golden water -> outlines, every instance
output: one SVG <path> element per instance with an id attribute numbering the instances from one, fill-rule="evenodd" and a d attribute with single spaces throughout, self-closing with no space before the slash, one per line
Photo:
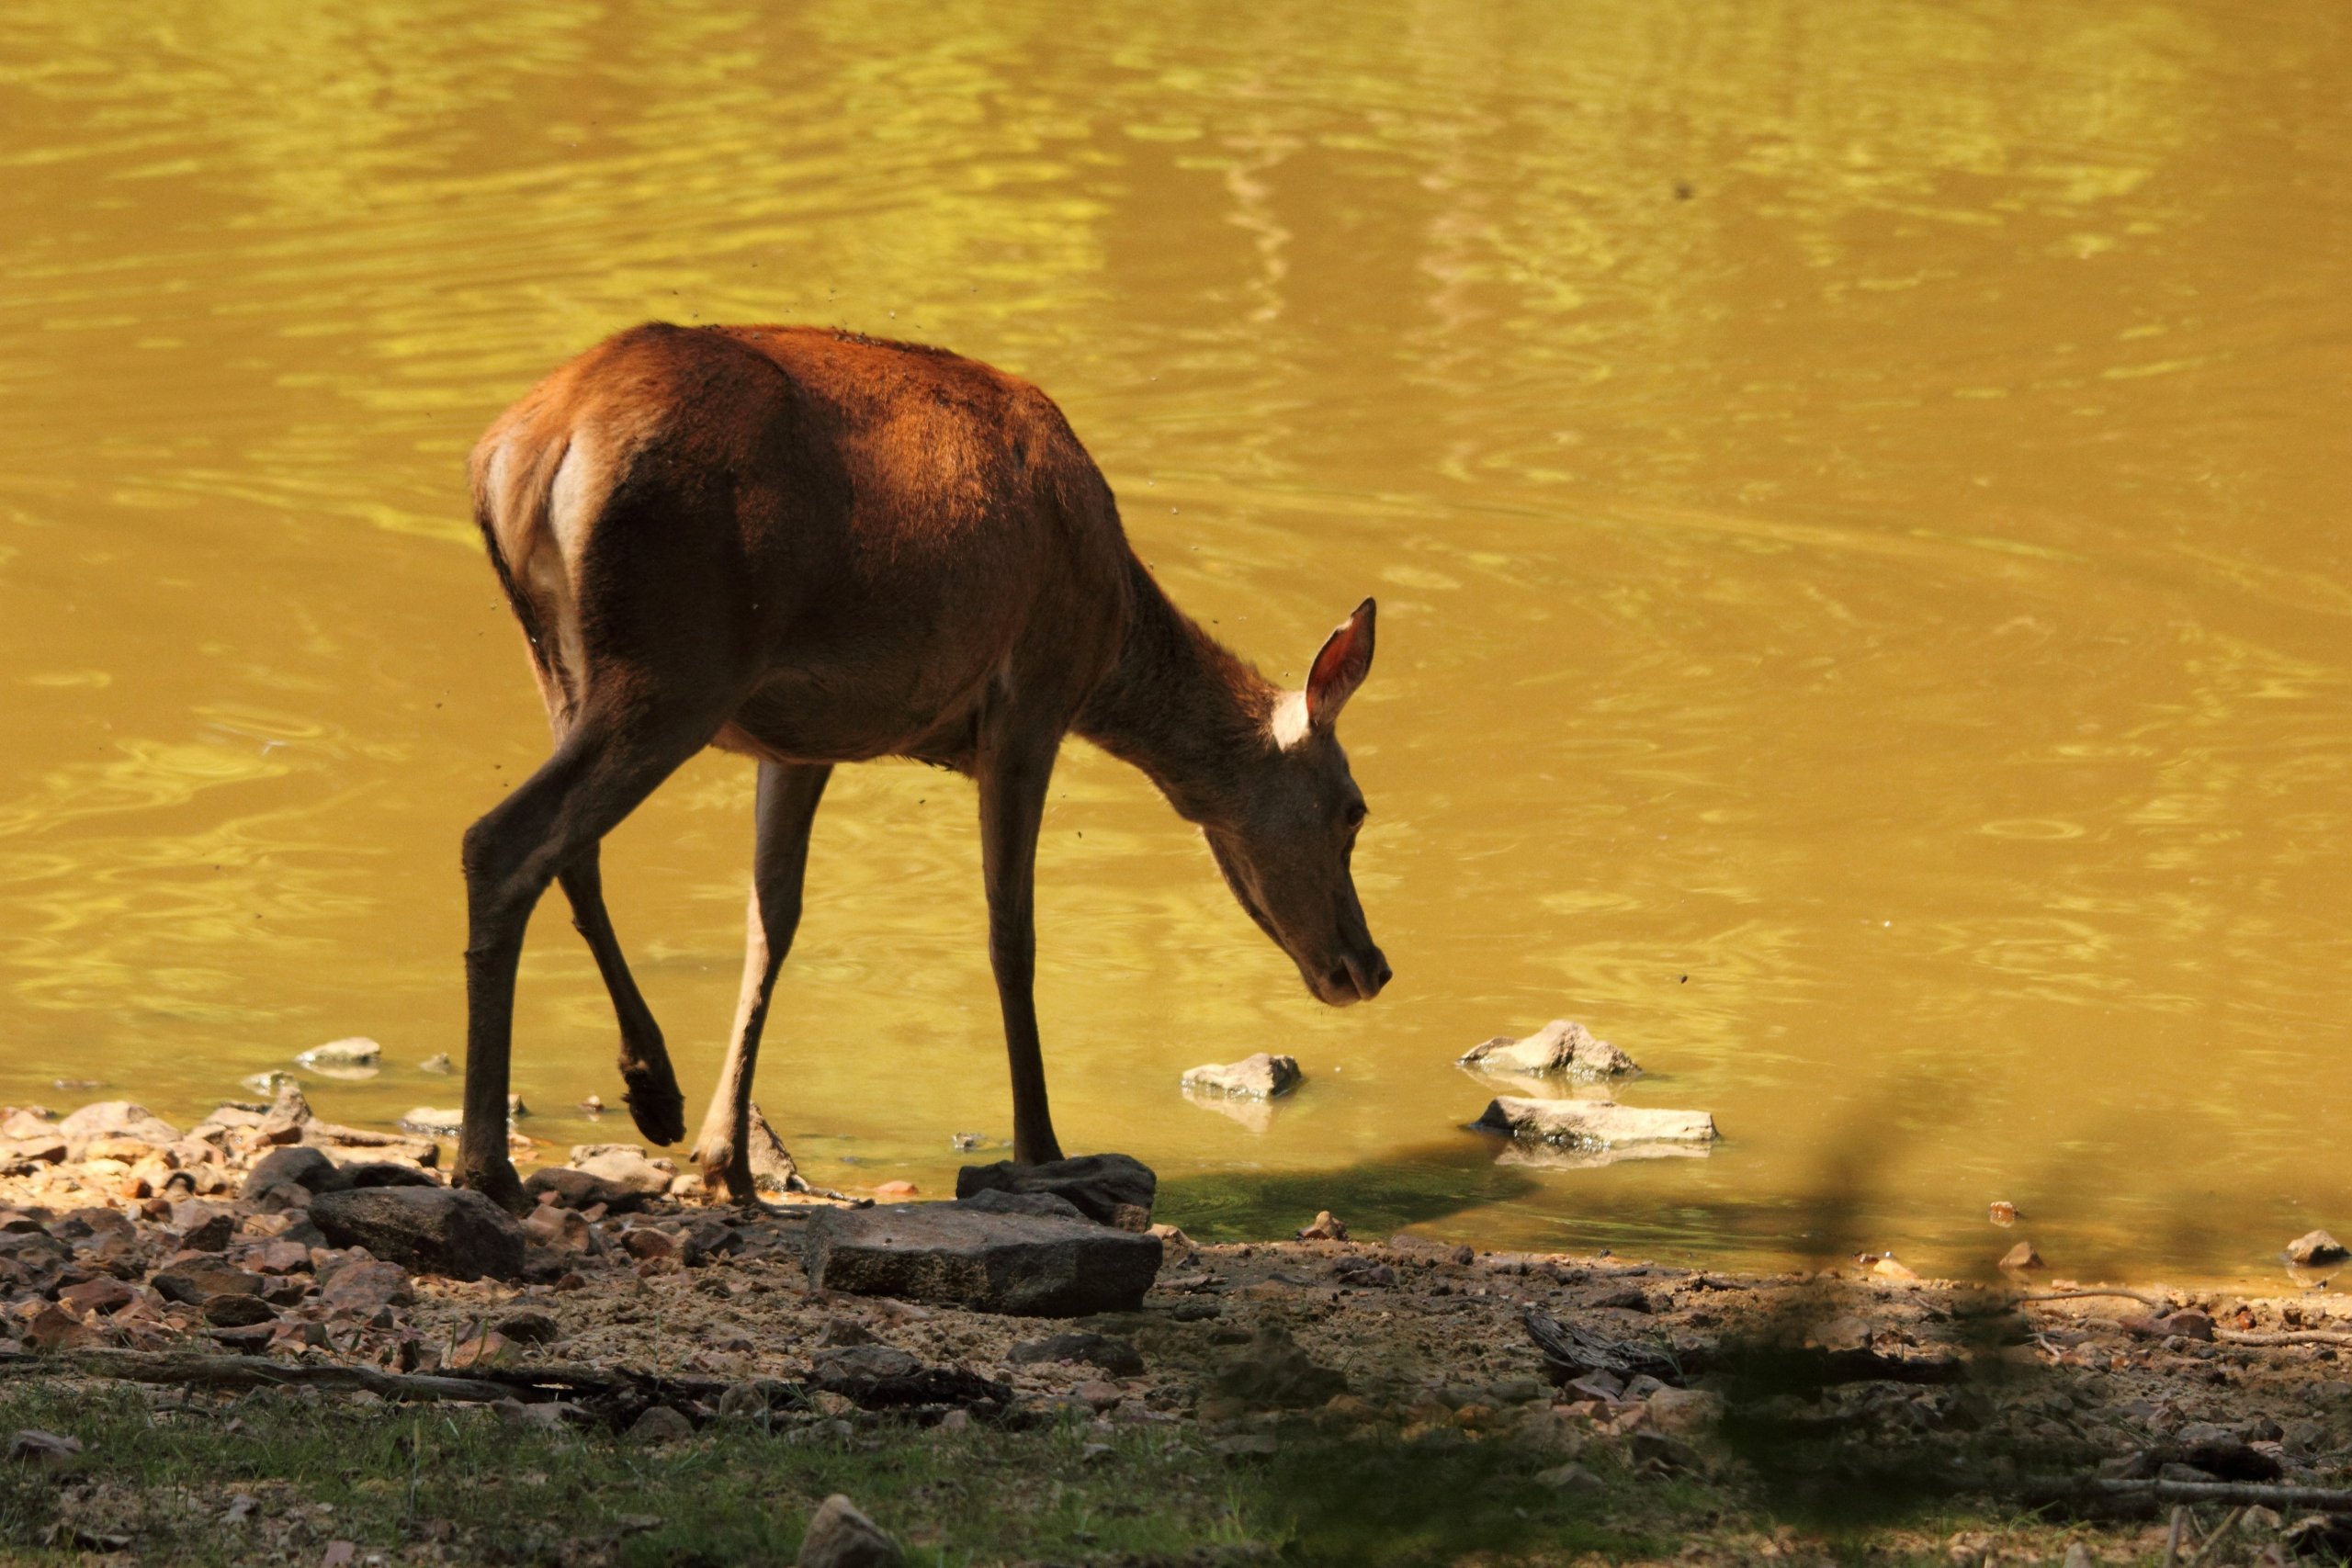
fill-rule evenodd
<path id="1" fill-rule="evenodd" d="M 183 1117 L 327 1037 L 380 1038 L 379 1078 L 311 1086 L 322 1115 L 378 1122 L 456 1094 L 417 1062 L 461 1044 L 459 832 L 544 751 L 525 661 L 464 512 L 462 454 L 489 417 L 561 357 L 631 321 L 805 320 L 939 342 L 1030 376 L 1056 394 L 1120 493 L 1130 534 L 1179 600 L 1279 673 L 1366 592 L 1381 596 L 1380 660 L 1344 731 L 1375 813 L 1357 861 L 1365 905 L 1399 978 L 1376 1006 L 1322 1011 L 1223 892 L 1198 844 L 1136 774 L 1074 745 L 1057 783 L 1041 863 L 1040 1002 L 1065 1143 L 1133 1150 L 1164 1173 L 1167 1214 L 1208 1234 L 1272 1233 L 1329 1206 L 1364 1227 L 1742 1263 L 1868 1244 L 1932 1269 L 1975 1270 L 2024 1234 L 2064 1272 L 2259 1277 L 2301 1228 L 2351 1224 L 2352 971 L 2352 15 L 2335 3 L 1385 5 L 1340 8 L 684 4 L 14 4 L 0 83 L 0 1100 L 72 1103 L 80 1077 Z M 808 914 L 785 981 L 759 1097 L 820 1180 L 948 1182 L 953 1133 L 1010 1130 L 967 784 L 907 764 L 846 772 L 818 821 Z M 619 831 L 605 858 L 615 915 L 699 1111 L 733 999 L 749 830 L 749 765 L 707 755 Z M 1714 1111 L 1726 1138 L 1710 1157 L 1530 1170 L 1462 1130 L 1492 1091 L 1450 1065 L 1469 1043 L 1558 1016 L 1580 1019 L 1653 1069 L 1628 1099 Z M 554 899 L 526 957 L 515 1077 L 545 1139 L 632 1135 L 568 1111 L 591 1090 L 617 1100 L 608 1007 Z M 1265 1048 L 1295 1053 L 1312 1081 L 1257 1128 L 1185 1101 L 1178 1073 Z M 1992 1198 L 2027 1211 L 2011 1235 L 1984 1223 Z"/>

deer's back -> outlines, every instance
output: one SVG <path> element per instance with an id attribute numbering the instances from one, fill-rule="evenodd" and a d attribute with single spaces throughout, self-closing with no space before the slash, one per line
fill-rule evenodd
<path id="1" fill-rule="evenodd" d="M 719 743 L 792 760 L 844 761 L 896 752 L 961 763 L 979 704 L 1007 694 L 1075 708 L 1115 654 L 1127 615 L 1129 555 L 1107 487 L 1053 403 L 1029 383 L 950 353 L 808 328 L 649 326 L 621 333 L 560 368 L 495 423 L 473 453 L 477 510 L 555 705 L 576 700 L 594 682 L 728 684 L 737 705 Z"/>

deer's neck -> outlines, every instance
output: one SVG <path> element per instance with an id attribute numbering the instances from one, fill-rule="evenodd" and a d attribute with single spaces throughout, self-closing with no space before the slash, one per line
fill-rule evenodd
<path id="1" fill-rule="evenodd" d="M 1187 820 L 1204 821 L 1218 796 L 1231 787 L 1243 760 L 1269 744 L 1269 728 L 1279 694 L 1275 687 L 1173 605 L 1138 560 L 1130 564 L 1134 604 L 1125 645 L 1114 667 L 1092 694 L 1075 727 L 1080 735 L 1147 773 Z"/>

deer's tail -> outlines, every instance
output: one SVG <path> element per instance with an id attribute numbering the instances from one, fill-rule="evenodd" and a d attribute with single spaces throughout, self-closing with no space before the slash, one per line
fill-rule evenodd
<path id="1" fill-rule="evenodd" d="M 575 519 L 558 517 L 559 502 L 576 502 L 587 498 L 557 492 L 578 488 L 567 482 L 567 469 L 578 468 L 571 434 L 560 423 L 535 417 L 534 400 L 527 400 L 492 427 L 472 452 L 469 462 L 474 517 L 508 603 L 528 642 L 532 662 L 552 720 L 561 728 L 563 716 L 577 702 L 586 672 L 579 626 L 573 545 L 581 531 Z"/>

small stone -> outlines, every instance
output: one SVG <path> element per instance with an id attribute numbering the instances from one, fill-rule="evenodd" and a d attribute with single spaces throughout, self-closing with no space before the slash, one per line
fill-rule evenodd
<path id="1" fill-rule="evenodd" d="M 588 1253 L 594 1247 L 590 1223 L 576 1210 L 543 1202 L 520 1222 L 528 1242 L 563 1253 Z"/>
<path id="2" fill-rule="evenodd" d="M 83 1443 L 76 1438 L 37 1429 L 20 1429 L 12 1433 L 8 1444 L 8 1460 L 12 1464 L 39 1470 L 56 1471 L 71 1467 L 83 1451 Z"/>
<path id="3" fill-rule="evenodd" d="M 1222 1392 L 1253 1408 L 1273 1406 L 1295 1407 L 1325 1404 L 1333 1395 L 1349 1391 L 1343 1373 L 1316 1364 L 1282 1326 L 1261 1328 L 1248 1345 L 1234 1351 L 1218 1370 L 1216 1380 Z"/>
<path id="4" fill-rule="evenodd" d="M 380 1062 L 381 1047 L 375 1040 L 364 1037 L 346 1037 L 313 1047 L 298 1055 L 295 1059 L 298 1065 L 312 1070 L 352 1069 L 377 1066 Z"/>
<path id="5" fill-rule="evenodd" d="M 808 1190 L 786 1147 L 755 1102 L 750 1109 L 745 1154 L 755 1191 L 772 1196 Z"/>
<path id="6" fill-rule="evenodd" d="M 80 1348 L 98 1343 L 98 1337 L 77 1317 L 55 1303 L 44 1303 L 23 1325 L 20 1331 L 38 1349 L 49 1351 Z"/>
<path id="7" fill-rule="evenodd" d="M 1569 1462 L 1538 1472 L 1533 1478 L 1536 1483 L 1564 1495 L 1596 1495 L 1605 1490 L 1605 1483 L 1594 1472 L 1578 1463 Z"/>
<path id="8" fill-rule="evenodd" d="M 1871 1266 L 1871 1273 L 1876 1277 L 1900 1282 L 1917 1281 L 1920 1276 L 1890 1253 L 1878 1257 Z"/>
<path id="9" fill-rule="evenodd" d="M 206 1205 L 190 1203 L 182 1207 L 198 1212 L 185 1216 L 174 1216 L 183 1226 L 179 1239 L 180 1245 L 184 1249 L 217 1253 L 224 1250 L 236 1229 L 236 1220 L 231 1213 Z"/>
<path id="10" fill-rule="evenodd" d="M 919 1189 L 914 1182 L 902 1179 L 893 1179 L 877 1184 L 873 1190 L 875 1196 L 879 1200 L 887 1201 L 899 1201 L 911 1199 L 919 1195 Z"/>
<path id="11" fill-rule="evenodd" d="M 2313 1230 L 2290 1243 L 2287 1248 L 2287 1256 L 2291 1262 L 2302 1266 L 2322 1266 L 2341 1262 L 2352 1254 L 2325 1230 Z"/>
<path id="12" fill-rule="evenodd" d="M 278 1088 L 270 1109 L 255 1132 L 259 1141 L 266 1145 L 287 1145 L 301 1143 L 305 1129 L 313 1120 L 311 1109 L 299 1087 L 289 1078 Z"/>
<path id="13" fill-rule="evenodd" d="M 435 1053 L 419 1063 L 419 1070 L 424 1073 L 437 1076 L 447 1076 L 456 1073 L 456 1064 L 447 1053 Z"/>
<path id="14" fill-rule="evenodd" d="M 811 1519 L 795 1561 L 796 1568 L 899 1568 L 905 1560 L 897 1543 L 843 1495 L 829 1495 Z"/>
<path id="15" fill-rule="evenodd" d="M 453 1347 L 445 1363 L 447 1368 L 458 1369 L 479 1366 L 495 1366 L 512 1356 L 512 1342 L 496 1329 L 465 1338 Z"/>
<path id="16" fill-rule="evenodd" d="M 605 1103 L 599 1095 L 592 1093 L 583 1098 L 578 1104 L 578 1109 L 583 1113 L 593 1118 L 601 1116 L 606 1109 Z"/>
<path id="17" fill-rule="evenodd" d="M 1694 1435 L 1713 1428 L 1724 1417 L 1724 1403 L 1721 1396 L 1709 1391 L 1663 1387 L 1651 1393 L 1644 1407 L 1650 1425 L 1657 1430 L 1685 1436 Z"/>
<path id="18" fill-rule="evenodd" d="M 139 1299 L 138 1292 L 123 1281 L 108 1276 L 100 1277 L 60 1290 L 57 1299 L 62 1305 L 78 1315 L 109 1314 Z"/>
<path id="19" fill-rule="evenodd" d="M 676 1172 L 653 1163 L 635 1145 L 583 1145 L 573 1148 L 571 1167 L 644 1197 L 665 1196 Z"/>
<path id="20" fill-rule="evenodd" d="M 544 1204 L 551 1200 L 567 1208 L 583 1210 L 601 1205 L 611 1213 L 631 1213 L 644 1206 L 648 1193 L 582 1170 L 563 1167 L 550 1167 L 537 1171 L 524 1182 L 526 1194 Z"/>
<path id="21" fill-rule="evenodd" d="M 668 1405 L 655 1404 L 648 1407 L 629 1428 L 626 1436 L 632 1440 L 650 1444 L 665 1443 L 693 1437 L 693 1424 L 684 1415 Z"/>
<path id="22" fill-rule="evenodd" d="M 494 1326 L 494 1332 L 515 1343 L 540 1345 L 553 1343 L 560 1337 L 560 1329 L 556 1320 L 547 1314 L 527 1310 L 513 1314 L 500 1320 Z"/>
<path id="23" fill-rule="evenodd" d="M 397 1264 L 372 1258 L 352 1259 L 328 1268 L 319 1278 L 320 1300 L 330 1308 L 364 1315 L 391 1305 L 407 1304 L 414 1300 L 408 1274 Z"/>
<path id="24" fill-rule="evenodd" d="M 956 1152 L 971 1152 L 979 1148 L 985 1136 L 978 1133 L 956 1133 L 951 1135 L 951 1148 Z"/>
<path id="25" fill-rule="evenodd" d="M 483 1194 L 468 1189 L 427 1188 L 376 1188 L 319 1194 L 310 1206 L 312 1220 L 335 1246 L 361 1246 L 379 1257 L 457 1279 L 514 1278 L 522 1273 L 526 1235 L 520 1223 Z"/>
<path id="26" fill-rule="evenodd" d="M 675 1258 L 680 1250 L 676 1238 L 661 1230 L 647 1226 L 638 1226 L 626 1231 L 621 1237 L 623 1247 L 631 1256 L 642 1260 Z"/>
<path id="27" fill-rule="evenodd" d="M 1348 1226 L 1328 1211 L 1320 1211 L 1310 1224 L 1295 1233 L 1296 1239 L 1303 1241 L 1343 1241 L 1349 1238 Z"/>
<path id="28" fill-rule="evenodd" d="M 1116 1377 L 1142 1376 L 1146 1367 L 1140 1353 L 1131 1341 L 1097 1333 L 1081 1331 L 1056 1335 L 1042 1340 L 1014 1344 L 1006 1359 L 1015 1365 L 1059 1362 L 1077 1362 L 1093 1366 Z"/>
<path id="29" fill-rule="evenodd" d="M 155 1274 L 150 1283 L 165 1300 L 200 1306 L 216 1295 L 235 1294 L 258 1297 L 266 1286 L 262 1276 L 242 1270 L 213 1258 L 175 1263 Z"/>
<path id="30" fill-rule="evenodd" d="M 314 1147 L 277 1147 L 256 1162 L 245 1179 L 242 1192 L 247 1201 L 265 1208 L 307 1207 L 310 1195 L 338 1186 L 337 1168 L 333 1160 Z"/>
<path id="31" fill-rule="evenodd" d="M 1589 1078 L 1632 1076 L 1641 1070 L 1623 1051 L 1591 1035 L 1582 1025 L 1565 1020 L 1555 1020 L 1532 1035 L 1519 1039 L 1498 1036 L 1472 1048 L 1458 1058 L 1459 1064 L 1492 1071 L 1540 1075 L 1563 1075 Z"/>
<path id="32" fill-rule="evenodd" d="M 2006 1201 L 1996 1201 L 1989 1205 L 1988 1217 L 1993 1224 L 2003 1227 L 2013 1225 L 2020 1215 L 2015 1204 Z"/>
<path id="33" fill-rule="evenodd" d="M 1261 1052 L 1232 1064 L 1198 1066 L 1182 1073 L 1179 1085 L 1188 1092 L 1270 1100 L 1293 1091 L 1304 1079 L 1295 1057 Z"/>
<path id="34" fill-rule="evenodd" d="M 207 1322 L 218 1327 L 243 1327 L 275 1321 L 277 1315 L 274 1310 L 257 1295 L 232 1294 L 223 1293 L 213 1296 L 202 1303 L 202 1314 Z"/>
<path id="35" fill-rule="evenodd" d="M 2038 1251 L 2030 1241 L 2020 1241 L 2006 1253 L 1998 1262 L 2001 1269 L 2014 1270 L 2030 1270 L 2045 1269 L 2046 1265 Z"/>
<path id="36" fill-rule="evenodd" d="M 462 1110 L 419 1107 L 404 1112 L 395 1123 L 403 1131 L 425 1137 L 453 1137 L 461 1134 L 463 1122 Z"/>
<path id="37" fill-rule="evenodd" d="M 1153 1230 L 1149 1209 L 1131 1203 L 1119 1203 L 1114 1205 L 1107 1222 L 1112 1227 L 1138 1234 L 1150 1234 Z"/>

